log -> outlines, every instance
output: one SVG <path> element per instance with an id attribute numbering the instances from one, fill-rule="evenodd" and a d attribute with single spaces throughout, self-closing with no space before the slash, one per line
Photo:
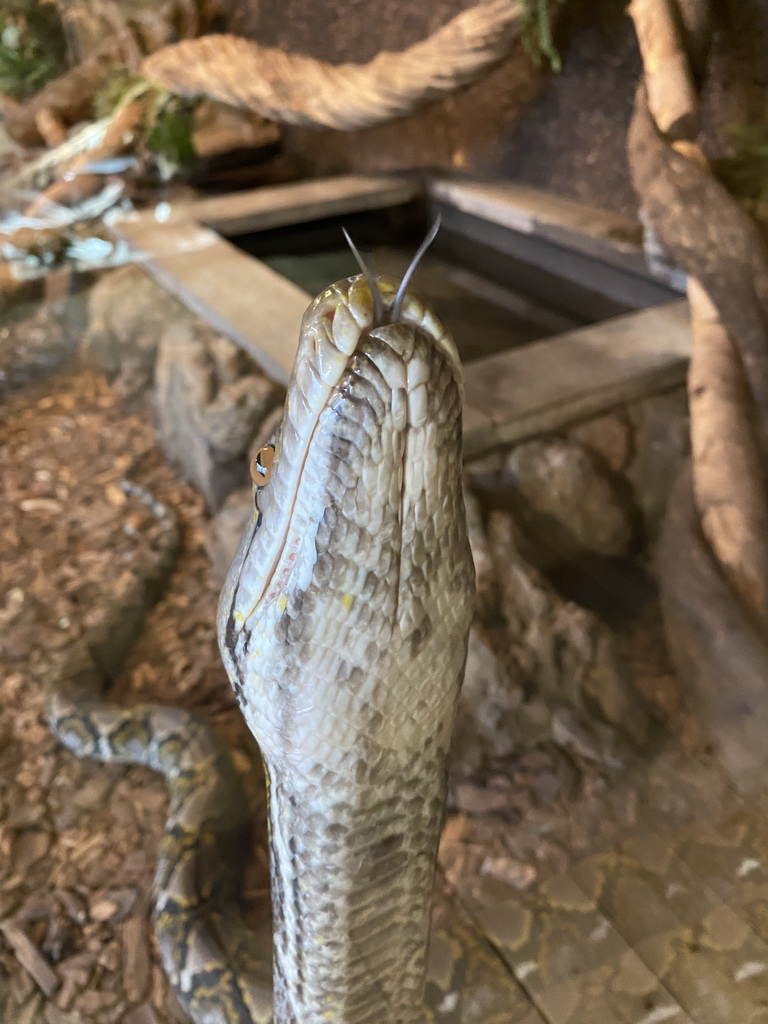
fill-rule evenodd
<path id="1" fill-rule="evenodd" d="M 628 10 L 634 23 L 643 61 L 649 108 L 661 133 L 672 139 L 693 139 L 698 132 L 697 97 L 672 0 L 632 0 Z"/>
<path id="2" fill-rule="evenodd" d="M 695 279 L 690 277 L 688 291 L 692 317 L 693 347 L 688 379 L 694 497 L 701 528 L 726 580 L 764 635 L 768 636 L 768 489 L 749 410 L 749 399 L 737 353 L 709 297 Z"/>

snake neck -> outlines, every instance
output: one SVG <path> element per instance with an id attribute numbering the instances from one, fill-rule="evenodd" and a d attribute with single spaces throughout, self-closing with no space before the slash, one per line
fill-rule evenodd
<path id="1" fill-rule="evenodd" d="M 381 1024 L 416 1024 L 423 1019 L 426 950 L 438 844 L 445 797 L 445 749 L 435 740 L 383 783 L 349 781 L 333 787 L 332 800 L 324 773 L 270 784 L 271 868 L 274 920 L 274 1011 L 276 1024 Z"/>
<path id="2" fill-rule="evenodd" d="M 357 282 L 337 284 L 318 298 L 305 319 L 300 352 L 268 483 L 256 495 L 259 513 L 246 531 L 222 594 L 218 624 L 222 655 L 247 722 L 259 744 L 269 773 L 273 907 L 275 918 L 274 1024 L 414 1024 L 421 1020 L 429 915 L 445 789 L 445 764 L 472 614 L 473 576 L 461 490 L 461 372 L 454 344 L 430 312 L 414 300 L 404 306 L 401 322 L 363 329 Z"/>

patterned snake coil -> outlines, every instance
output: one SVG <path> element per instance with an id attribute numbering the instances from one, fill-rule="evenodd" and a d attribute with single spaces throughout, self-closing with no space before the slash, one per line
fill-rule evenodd
<path id="1" fill-rule="evenodd" d="M 147 765 L 166 776 L 171 802 L 154 883 L 154 919 L 162 963 L 183 1006 L 196 1024 L 375 1024 L 414 1024 L 423 1018 L 426 945 L 437 849 L 446 791 L 446 759 L 466 650 L 475 587 L 461 492 L 461 367 L 453 341 L 431 311 L 392 282 L 363 276 L 336 283 L 314 299 L 305 316 L 281 429 L 254 465 L 254 509 L 221 595 L 218 620 L 220 650 L 244 716 L 260 746 L 268 777 L 274 937 L 274 982 L 269 948 L 242 923 L 230 868 L 244 842 L 245 800 L 229 756 L 211 728 L 187 712 L 153 705 L 118 710 L 101 695 L 106 681 L 116 670 L 133 620 L 138 626 L 146 595 L 167 572 L 179 541 L 175 520 L 167 510 L 133 488 L 155 510 L 161 530 L 157 565 L 107 617 L 99 643 L 91 636 L 49 692 L 48 719 L 58 738 L 76 755 Z"/>

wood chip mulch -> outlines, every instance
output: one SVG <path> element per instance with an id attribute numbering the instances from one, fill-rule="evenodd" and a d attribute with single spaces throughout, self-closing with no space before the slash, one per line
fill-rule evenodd
<path id="1" fill-rule="evenodd" d="M 148 897 L 167 804 L 164 781 L 147 769 L 80 761 L 57 745 L 43 718 L 45 686 L 69 648 L 112 602 L 122 574 L 135 572 L 152 553 L 144 538 L 152 515 L 117 485 L 126 476 L 148 488 L 180 516 L 184 530 L 184 550 L 166 593 L 150 614 L 143 634 L 113 692 L 117 701 L 155 700 L 196 709 L 220 729 L 243 776 L 256 810 L 264 810 L 256 749 L 236 707 L 216 648 L 214 618 L 218 593 L 202 545 L 203 507 L 198 495 L 173 477 L 155 444 L 152 423 L 122 413 L 115 394 L 102 377 L 86 372 L 52 378 L 15 395 L 0 413 L 0 465 L 5 497 L 0 506 L 0 787 L 0 1020 L 11 1024 L 169 1024 L 186 1020 L 165 980 L 152 944 Z M 246 879 L 245 905 L 256 916 L 264 913 L 268 885 L 264 840 L 259 832 L 256 855 Z"/>

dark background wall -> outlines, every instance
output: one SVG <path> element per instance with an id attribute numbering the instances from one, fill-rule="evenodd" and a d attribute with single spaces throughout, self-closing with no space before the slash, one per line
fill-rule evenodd
<path id="1" fill-rule="evenodd" d="M 559 11 L 555 42 L 563 57 L 563 72 L 554 75 L 543 65 L 537 68 L 522 46 L 516 46 L 508 60 L 475 85 L 407 119 L 350 136 L 332 132 L 290 131 L 288 145 L 305 172 L 318 174 L 433 165 L 458 169 L 481 176 L 510 178 L 588 202 L 631 213 L 636 207 L 624 156 L 624 139 L 640 63 L 630 20 L 625 13 L 625 0 L 568 0 Z M 475 0 L 436 0 L 419 4 L 409 0 L 263 0 L 258 9 L 251 8 L 247 33 L 261 42 L 335 62 L 366 62 L 383 49 L 400 50 L 427 36 Z"/>
<path id="2" fill-rule="evenodd" d="M 553 191 L 562 196 L 632 214 L 637 202 L 629 179 L 625 149 L 625 138 L 636 87 L 642 67 L 631 21 L 625 13 L 625 3 L 612 0 L 574 0 L 563 9 L 556 35 L 563 58 L 562 72 L 548 76 L 535 100 L 500 138 L 493 172 L 499 176 Z"/>

